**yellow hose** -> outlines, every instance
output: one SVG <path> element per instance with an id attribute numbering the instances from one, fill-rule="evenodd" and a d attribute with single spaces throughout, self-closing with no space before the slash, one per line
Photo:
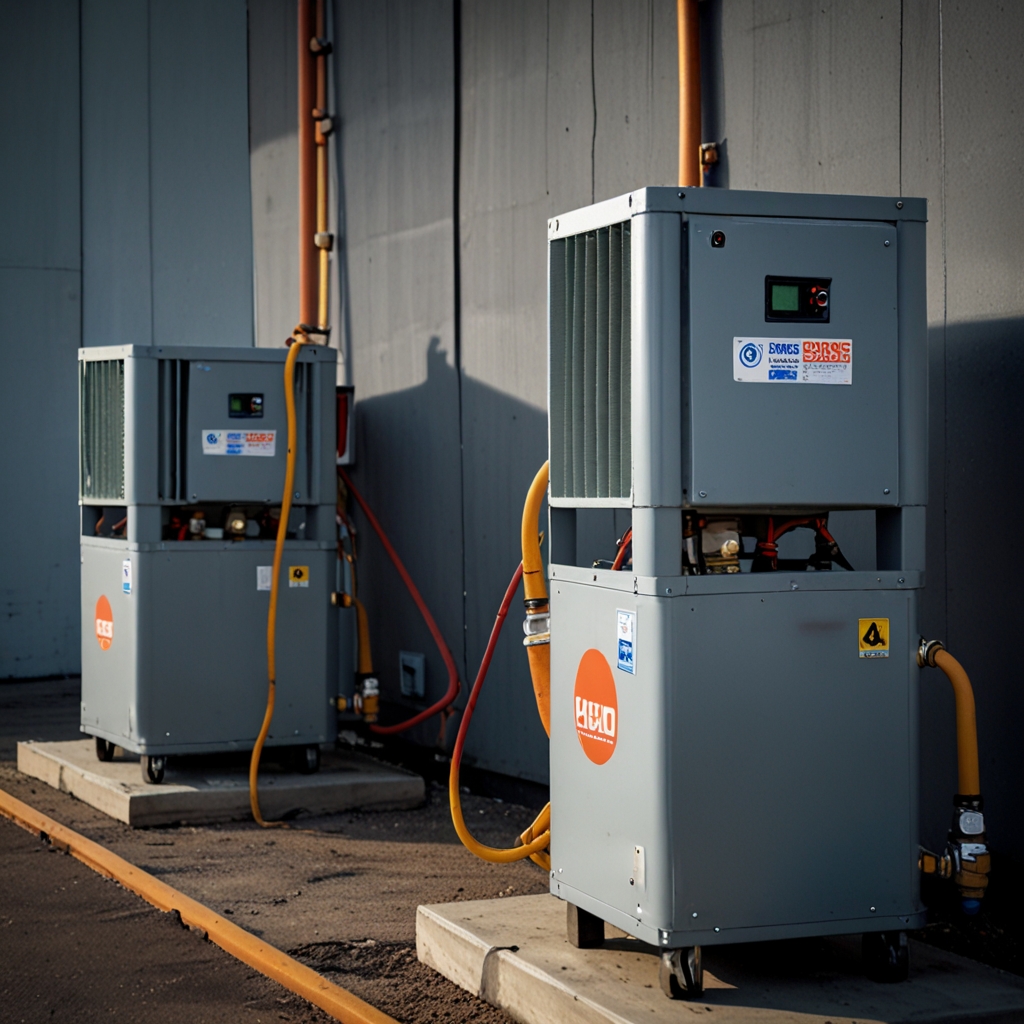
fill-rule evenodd
<path id="1" fill-rule="evenodd" d="M 524 592 L 527 601 L 545 602 L 532 607 L 535 612 L 547 611 L 547 595 L 538 529 L 538 520 L 548 484 L 549 465 L 546 461 L 538 471 L 529 489 L 523 512 L 521 534 Z M 546 734 L 550 737 L 550 646 L 546 643 L 527 646 L 527 653 L 538 712 Z"/>
<path id="2" fill-rule="evenodd" d="M 266 822 L 261 815 L 258 794 L 258 773 L 261 754 L 273 717 L 276 693 L 276 627 L 280 572 L 292 501 L 296 462 L 297 434 L 294 382 L 295 364 L 302 346 L 309 341 L 304 332 L 297 328 L 285 361 L 284 380 L 287 421 L 287 454 L 284 487 L 274 553 L 267 625 L 268 696 L 263 722 L 251 755 L 249 771 L 249 786 L 250 806 L 254 820 L 262 827 L 285 826 L 284 822 Z"/>
<path id="3" fill-rule="evenodd" d="M 964 796 L 980 796 L 980 775 L 974 694 L 968 675 L 958 661 L 944 649 L 939 649 L 932 656 L 932 663 L 944 672 L 953 687 L 955 702 L 958 757 L 958 793 Z"/>

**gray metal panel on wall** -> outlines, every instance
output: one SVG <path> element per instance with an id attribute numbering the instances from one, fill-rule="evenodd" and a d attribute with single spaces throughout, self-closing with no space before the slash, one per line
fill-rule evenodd
<path id="1" fill-rule="evenodd" d="M 246 0 L 178 0 L 174 4 L 150 3 L 150 166 L 154 344 L 253 345 L 252 242 L 249 174 Z"/>
<path id="2" fill-rule="evenodd" d="M 42 676 L 77 672 L 79 663 L 78 582 L 76 483 L 77 473 L 77 386 L 75 353 L 80 338 L 79 127 L 79 23 L 77 2 L 43 0 L 32 4 L 9 2 L 0 6 L 0 226 L 0 340 L 3 362 L 0 377 L 0 429 L 5 439 L 0 467 L 7 494 L 0 516 L 0 678 Z M 31 484 L 31 503 L 14 500 L 17 490 Z"/>
<path id="3" fill-rule="evenodd" d="M 356 483 L 371 504 L 426 601 L 464 675 L 461 492 L 458 377 L 455 365 L 452 196 L 454 139 L 453 14 L 450 2 L 393 2 L 375 4 L 339 3 L 335 6 L 342 192 L 345 196 L 345 248 L 338 256 L 346 265 L 351 307 L 350 344 L 358 414 Z M 425 653 L 427 698 L 440 698 L 447 683 L 444 665 L 424 624 L 376 537 L 358 512 L 360 594 L 369 614 L 375 666 L 386 702 L 399 702 L 399 650 Z M 430 745 L 437 741 L 438 720 L 434 718 L 412 732 L 411 738 Z M 424 706 L 405 701 L 407 713 Z"/>

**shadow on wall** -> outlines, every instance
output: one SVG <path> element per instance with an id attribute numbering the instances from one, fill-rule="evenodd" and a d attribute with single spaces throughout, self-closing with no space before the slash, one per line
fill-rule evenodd
<path id="1" fill-rule="evenodd" d="M 436 335 L 426 345 L 426 379 L 418 386 L 357 401 L 359 463 L 352 477 L 375 511 L 434 616 L 457 663 L 463 683 L 458 706 L 464 706 L 509 576 L 520 558 L 519 525 L 525 491 L 546 453 L 546 415 L 539 409 L 465 376 L 461 380 Z M 370 618 L 374 661 L 386 707 L 385 722 L 406 717 L 441 697 L 447 684 L 446 670 L 427 629 L 380 544 L 358 515 L 360 591 Z M 533 777 L 526 767 L 540 759 L 546 770 L 546 740 L 538 722 L 519 626 L 521 606 L 517 602 L 510 612 L 474 722 L 467 758 L 493 770 Z M 427 700 L 415 701 L 399 693 L 399 651 L 424 652 L 427 660 Z M 426 746 L 440 742 L 437 716 L 405 735 Z M 453 742 L 455 721 L 447 729 L 447 741 Z M 465 431 L 460 439 L 460 400 Z"/>
<path id="2" fill-rule="evenodd" d="M 1015 650 L 1024 611 L 1015 515 L 1024 504 L 1024 483 L 1020 468 L 1024 439 L 1020 405 L 1024 388 L 1024 364 L 1019 356 L 1024 345 L 1024 317 L 950 324 L 945 331 L 945 418 L 932 433 L 933 443 L 945 441 L 944 486 L 933 480 L 930 514 L 940 516 L 945 508 L 944 536 L 945 558 L 945 635 L 940 637 L 969 672 L 976 694 L 982 788 L 993 847 L 1024 862 L 1024 818 L 1018 813 L 1024 793 L 1024 765 L 1019 752 L 1020 723 L 1024 720 L 1024 690 L 1020 685 Z M 951 812 L 951 786 L 955 786 L 955 730 L 951 689 L 941 676 L 928 669 L 922 676 L 923 835 L 934 844 L 943 834 Z"/>

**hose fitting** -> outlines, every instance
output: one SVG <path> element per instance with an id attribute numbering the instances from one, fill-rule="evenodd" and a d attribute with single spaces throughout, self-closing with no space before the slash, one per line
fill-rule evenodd
<path id="1" fill-rule="evenodd" d="M 926 640 L 922 637 L 921 639 L 917 653 L 917 663 L 919 667 L 936 667 L 935 657 L 938 652 L 944 650 L 944 646 L 940 640 Z"/>

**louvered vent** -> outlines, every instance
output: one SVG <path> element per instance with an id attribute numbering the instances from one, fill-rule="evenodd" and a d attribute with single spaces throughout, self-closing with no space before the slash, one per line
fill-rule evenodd
<path id="1" fill-rule="evenodd" d="M 550 388 L 550 477 L 553 498 L 625 498 L 631 494 L 630 363 L 630 226 L 628 222 L 550 242 L 549 286 Z"/>
<path id="2" fill-rule="evenodd" d="M 82 361 L 80 366 L 80 497 L 115 501 L 124 499 L 124 360 L 106 360 L 102 361 Z"/>

